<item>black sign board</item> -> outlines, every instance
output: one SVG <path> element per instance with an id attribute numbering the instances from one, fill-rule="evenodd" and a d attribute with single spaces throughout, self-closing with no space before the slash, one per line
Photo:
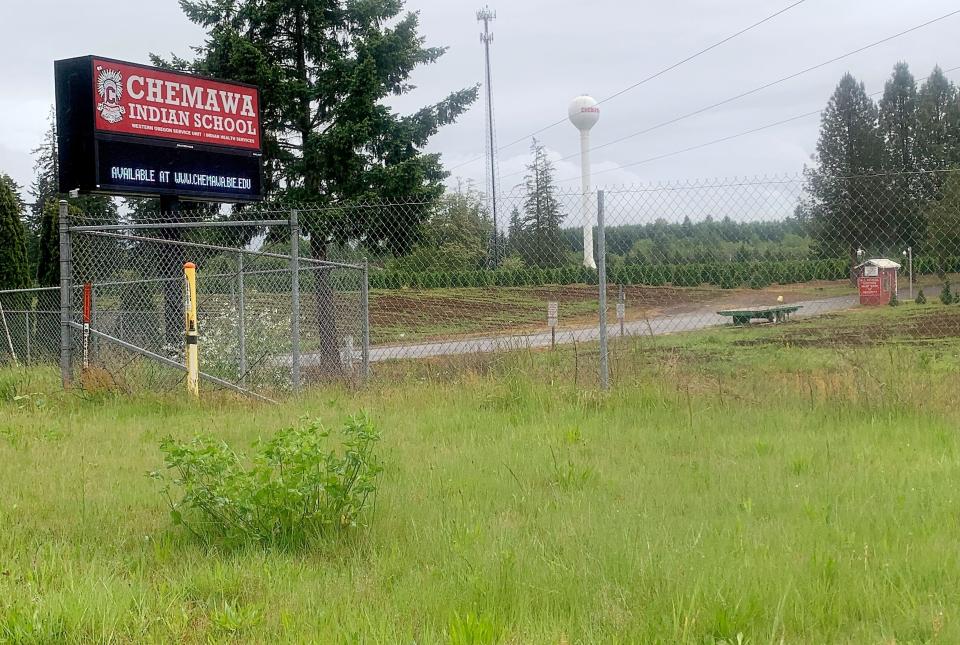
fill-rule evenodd
<path id="1" fill-rule="evenodd" d="M 60 191 L 148 196 L 175 196 L 188 199 L 228 202 L 251 201 L 261 199 L 261 168 L 259 98 L 256 88 L 100 58 L 84 57 L 55 62 Z"/>

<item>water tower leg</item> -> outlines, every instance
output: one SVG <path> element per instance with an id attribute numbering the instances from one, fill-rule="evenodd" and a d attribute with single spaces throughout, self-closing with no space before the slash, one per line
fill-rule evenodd
<path id="1" fill-rule="evenodd" d="M 583 265 L 588 268 L 597 269 L 594 257 L 593 230 L 594 221 L 593 212 L 593 202 L 590 197 L 590 183 L 589 130 L 581 130 L 580 134 L 581 154 L 581 175 L 584 253 Z"/>

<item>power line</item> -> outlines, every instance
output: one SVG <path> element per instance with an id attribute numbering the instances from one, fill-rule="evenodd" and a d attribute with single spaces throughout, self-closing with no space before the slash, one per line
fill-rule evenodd
<path id="1" fill-rule="evenodd" d="M 591 173 L 591 176 L 603 174 L 660 160 L 700 149 L 735 139 L 769 129 L 808 117 L 822 114 L 823 108 L 790 117 L 771 123 L 734 134 L 705 142 L 670 152 L 657 155 L 609 169 Z M 960 70 L 960 65 L 942 71 L 946 74 Z M 569 177 L 558 180 L 558 183 L 579 179 L 579 177 Z M 867 95 L 873 97 L 883 94 L 885 90 L 879 90 Z M 930 76 L 920 80 L 920 82 L 928 80 Z"/>
<path id="2" fill-rule="evenodd" d="M 771 14 L 680 60 L 600 100 L 598 104 L 604 103 L 618 97 L 663 75 L 758 27 L 808 0 L 797 0 L 791 4 Z M 563 118 L 515 140 L 498 148 L 496 152 L 499 152 L 568 121 Z M 449 168 L 449 172 L 480 160 L 484 156 L 479 156 Z"/>
<path id="3" fill-rule="evenodd" d="M 733 96 L 682 115 L 591 148 L 591 152 L 604 148 L 676 123 L 767 89 L 806 74 L 913 32 L 941 21 L 960 13 L 960 8 L 941 16 L 902 31 L 801 70 Z M 556 161 L 564 161 L 579 156 L 579 152 L 561 158 Z M 520 171 L 503 176 L 504 178 L 520 174 L 524 171 Z"/>

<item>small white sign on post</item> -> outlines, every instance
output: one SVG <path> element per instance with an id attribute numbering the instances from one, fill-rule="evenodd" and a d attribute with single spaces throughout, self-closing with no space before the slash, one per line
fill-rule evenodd
<path id="1" fill-rule="evenodd" d="M 879 274 L 879 268 L 876 266 L 865 266 L 864 269 L 864 275 L 867 277 L 877 277 Z"/>
<path id="2" fill-rule="evenodd" d="M 616 313 L 617 319 L 622 321 L 625 317 L 625 304 L 622 302 L 617 303 L 616 309 Z"/>
<path id="3" fill-rule="evenodd" d="M 548 303 L 548 327 L 555 328 L 558 324 L 558 302 L 552 301 Z"/>
<path id="4" fill-rule="evenodd" d="M 349 335 L 344 338 L 344 346 L 341 351 L 341 356 L 342 362 L 347 364 L 348 368 L 352 371 L 354 364 L 355 355 L 354 346 L 354 340 L 353 336 Z"/>

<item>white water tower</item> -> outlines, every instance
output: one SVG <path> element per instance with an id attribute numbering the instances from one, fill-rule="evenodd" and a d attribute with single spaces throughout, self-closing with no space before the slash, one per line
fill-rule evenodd
<path id="1" fill-rule="evenodd" d="M 581 179 L 584 253 L 583 265 L 588 268 L 595 269 L 592 228 L 596 219 L 594 215 L 595 204 L 590 194 L 590 159 L 589 155 L 590 145 L 590 129 L 599 121 L 600 111 L 596 100 L 587 95 L 581 95 L 573 99 L 568 108 L 568 115 L 571 122 L 580 132 L 581 160 Z"/>

